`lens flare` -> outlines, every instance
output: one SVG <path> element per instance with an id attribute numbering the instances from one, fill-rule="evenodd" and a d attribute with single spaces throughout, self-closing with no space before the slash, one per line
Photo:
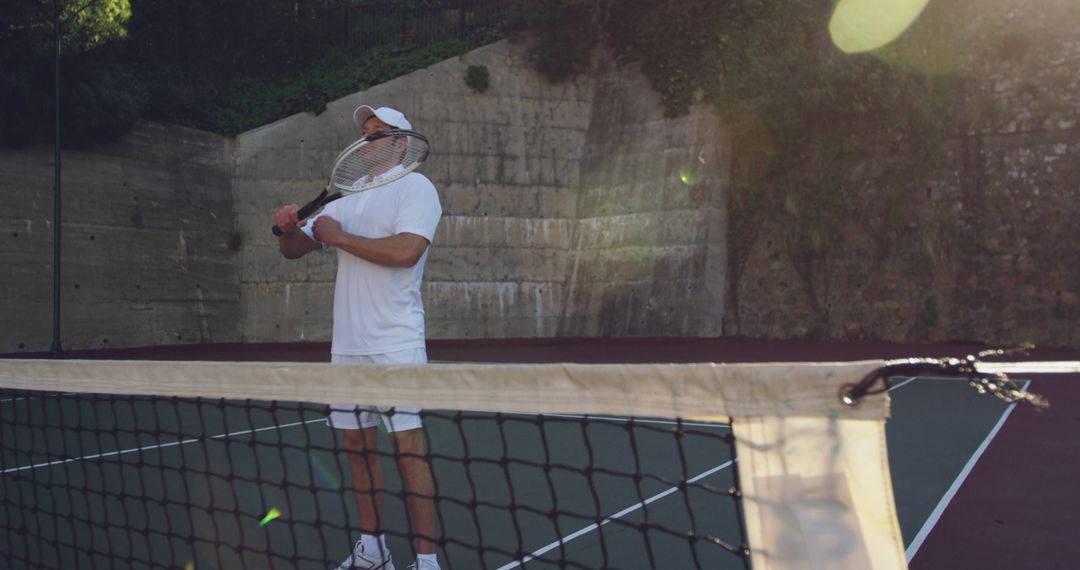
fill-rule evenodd
<path id="1" fill-rule="evenodd" d="M 260 520 L 259 526 L 265 526 L 269 522 L 280 517 L 282 512 L 275 508 L 271 508 L 269 512 L 265 515 L 261 521 Z"/>
<path id="2" fill-rule="evenodd" d="M 340 479 L 332 470 L 327 467 L 323 461 L 313 454 L 309 454 L 308 458 L 314 471 L 324 483 L 324 487 L 331 489 L 340 489 L 341 485 Z"/>
<path id="3" fill-rule="evenodd" d="M 681 183 L 687 186 L 692 186 L 698 183 L 699 177 L 696 169 L 692 167 L 684 167 L 679 172 L 679 179 Z"/>
<path id="4" fill-rule="evenodd" d="M 194 562 L 190 561 L 185 564 L 184 569 L 185 570 L 195 570 L 195 567 Z"/>
<path id="5" fill-rule="evenodd" d="M 859 53 L 874 50 L 889 44 L 907 30 L 923 11 L 930 0 L 839 0 L 830 20 L 829 29 L 834 44 L 844 53 Z"/>

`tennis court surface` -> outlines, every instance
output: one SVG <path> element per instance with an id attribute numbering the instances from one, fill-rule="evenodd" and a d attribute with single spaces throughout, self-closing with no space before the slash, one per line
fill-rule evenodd
<path id="1" fill-rule="evenodd" d="M 358 528 L 347 466 L 338 435 L 325 425 L 323 404 L 191 396 L 157 398 L 109 388 L 121 395 L 5 390 L 0 407 L 3 440 L 0 550 L 13 568 L 128 567 L 193 568 L 321 568 L 334 566 L 349 553 Z M 731 424 L 692 410 L 693 419 L 572 413 L 449 411 L 426 405 L 425 433 L 437 487 L 439 554 L 445 568 L 750 568 L 746 520 L 771 521 L 768 507 L 743 496 Z M 1018 420 L 1054 418 L 1054 409 L 1041 414 L 973 391 L 966 381 L 946 375 L 895 376 L 889 391 L 892 412 L 884 423 L 891 485 L 904 558 L 914 568 L 938 568 L 988 555 L 957 540 L 957 529 L 977 529 L 987 521 L 965 520 L 956 507 L 987 491 L 982 483 L 1033 469 L 996 458 Z M 429 351 L 438 368 L 473 369 L 478 362 L 631 363 L 627 368 L 603 369 L 602 379 L 578 385 L 580 401 L 648 399 L 644 394 L 609 392 L 602 384 L 618 370 L 640 371 L 644 363 L 712 362 L 795 361 L 859 359 L 960 354 L 970 347 L 827 345 L 688 339 L 584 340 L 434 343 Z M 259 360 L 325 361 L 325 344 L 263 347 L 194 347 L 107 353 L 107 358 L 153 360 Z M 396 468 L 388 467 L 383 527 L 399 567 L 412 560 L 409 521 Z M 825 536 L 790 546 L 763 547 L 773 556 L 815 561 L 867 557 L 876 568 L 878 551 L 836 554 L 851 545 Z M 1031 389 L 1046 385 L 1067 400 L 1069 382 L 1047 375 Z M 147 391 L 184 380 L 171 371 L 145 381 Z M 125 367 L 150 376 L 163 373 L 153 362 Z M 385 466 L 394 462 L 385 434 L 379 443 Z M 996 512 L 993 521 L 1017 521 L 1024 513 Z M 495 370 L 535 374 L 537 367 L 491 367 Z M 838 515 L 823 521 L 801 520 L 802 528 L 845 520 Z M 1065 538 L 1060 536 L 1062 550 L 1050 556 L 1070 560 Z M 753 497 L 765 497 L 763 470 Z M 791 521 L 826 511 L 802 510 Z M 1054 517 L 1055 508 L 1043 505 L 1043 516 Z"/>

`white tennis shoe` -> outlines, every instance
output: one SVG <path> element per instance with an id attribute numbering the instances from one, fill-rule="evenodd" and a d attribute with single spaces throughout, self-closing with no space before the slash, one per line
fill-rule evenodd
<path id="1" fill-rule="evenodd" d="M 441 570 L 440 565 L 436 562 L 418 560 L 408 567 L 408 570 Z"/>
<path id="2" fill-rule="evenodd" d="M 362 541 L 358 540 L 355 545 L 353 553 L 341 563 L 337 570 L 395 570 L 390 553 L 386 551 L 371 553 L 366 553 L 363 548 Z"/>

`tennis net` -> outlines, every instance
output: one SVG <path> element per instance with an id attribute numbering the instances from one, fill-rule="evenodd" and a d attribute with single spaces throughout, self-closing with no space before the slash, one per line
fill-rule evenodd
<path id="1" fill-rule="evenodd" d="M 495 365 L 357 366 L 317 364 L 103 361 L 0 360 L 0 554 L 15 568 L 331 568 L 349 554 L 361 530 L 354 497 L 371 491 L 357 486 L 340 433 L 326 426 L 327 403 L 423 408 L 425 456 L 434 478 L 435 531 L 432 536 L 443 568 L 788 568 L 812 559 L 832 568 L 905 568 L 883 440 L 889 397 L 873 383 L 899 364 L 876 361 L 818 364 Z M 374 522 L 398 560 L 411 560 L 416 534 L 407 503 L 416 498 L 397 477 L 396 454 L 384 435 L 371 454 L 385 465 L 381 515 Z M 929 363 L 909 361 L 903 371 Z"/>

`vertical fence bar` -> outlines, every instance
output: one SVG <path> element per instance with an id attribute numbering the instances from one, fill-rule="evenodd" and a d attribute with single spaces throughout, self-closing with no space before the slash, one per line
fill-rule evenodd
<path id="1" fill-rule="evenodd" d="M 344 14 L 343 17 L 344 24 L 343 47 L 347 50 L 351 49 L 352 45 L 350 39 L 350 28 L 351 6 L 347 5 L 342 5 L 341 8 Z"/>
<path id="2" fill-rule="evenodd" d="M 459 39 L 465 39 L 466 35 L 466 0 L 461 0 L 459 4 Z"/>
<path id="3" fill-rule="evenodd" d="M 61 260 L 61 183 L 60 108 L 61 75 L 60 71 L 61 57 L 60 0 L 53 0 L 54 10 L 53 18 L 54 30 L 54 122 L 54 198 L 53 291 L 53 333 L 52 346 L 50 351 L 52 358 L 59 358 L 63 355 L 60 339 L 60 322 L 61 300 L 60 290 Z"/>
<path id="4" fill-rule="evenodd" d="M 508 17 L 508 0 L 461 0 L 431 7 L 410 3 L 410 0 L 385 0 L 379 3 L 357 4 L 341 3 L 326 11 L 328 21 L 326 30 L 338 24 L 329 24 L 329 18 L 341 19 L 343 45 L 353 53 L 357 54 L 379 46 L 408 44 L 426 45 L 432 42 L 452 38 L 466 39 L 471 32 L 479 28 L 496 27 Z M 456 8 L 458 12 L 455 19 L 453 12 Z M 340 9 L 342 14 L 335 13 Z"/>

